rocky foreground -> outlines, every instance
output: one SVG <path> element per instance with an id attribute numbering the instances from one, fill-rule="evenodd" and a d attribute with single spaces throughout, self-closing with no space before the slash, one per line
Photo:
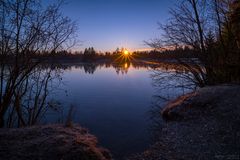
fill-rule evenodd
<path id="1" fill-rule="evenodd" d="M 159 128 L 156 138 L 157 143 L 148 150 L 143 153 L 130 158 L 136 160 L 211 160 L 240 160 L 240 85 L 222 85 L 220 86 L 208 87 L 200 89 L 196 92 L 182 96 L 168 104 L 162 111 L 162 115 L 166 121 Z"/>
<path id="2" fill-rule="evenodd" d="M 0 129 L 0 159 L 3 160 L 110 160 L 111 158 L 110 153 L 106 150 L 102 148 L 97 147 L 97 140 L 94 136 L 89 134 L 86 129 L 84 129 L 78 126 L 69 127 L 65 127 L 62 125 L 49 125 L 45 126 L 37 126 L 28 128 L 14 129 Z"/>

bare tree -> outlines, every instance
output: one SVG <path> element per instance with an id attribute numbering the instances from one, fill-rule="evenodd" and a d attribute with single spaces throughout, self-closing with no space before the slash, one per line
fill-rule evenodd
<path id="1" fill-rule="evenodd" d="M 196 56 L 203 60 L 205 52 L 205 47 L 204 38 L 206 35 L 204 31 L 208 30 L 207 27 L 207 20 L 205 16 L 207 11 L 206 6 L 206 2 L 197 0 L 188 0 L 184 1 L 180 1 L 175 8 L 170 10 L 171 17 L 165 25 L 159 24 L 160 28 L 164 31 L 164 36 L 163 34 L 164 39 L 160 40 L 155 40 L 149 44 L 153 44 L 156 46 L 162 46 L 162 48 L 169 48 L 174 46 L 178 47 L 187 46 L 200 52 Z M 202 66 L 204 61 L 199 62 L 194 59 L 189 59 L 186 63 L 186 61 L 181 59 L 177 59 L 179 63 L 180 63 L 190 70 L 192 71 L 192 75 L 194 76 L 196 81 L 199 86 L 204 86 L 206 80 L 205 75 L 205 71 Z M 189 64 L 194 64 L 194 68 L 192 65 Z M 188 77 L 192 79 L 192 76 Z"/>
<path id="2" fill-rule="evenodd" d="M 46 94 L 47 92 L 46 85 L 47 87 L 47 81 L 50 79 L 49 74 L 45 75 L 44 81 L 34 81 L 35 74 L 41 74 L 41 71 L 35 69 L 42 62 L 34 57 L 42 52 L 55 52 L 61 49 L 71 47 L 75 42 L 74 33 L 76 29 L 76 25 L 68 17 L 64 17 L 60 12 L 60 7 L 62 2 L 43 7 L 38 0 L 0 0 L 0 20 L 1 24 L 0 41 L 0 70 L 0 77 L 1 81 L 0 88 L 0 127 L 4 127 L 5 123 L 6 114 L 12 111 L 15 112 L 22 125 L 27 125 L 23 117 L 22 106 L 25 105 L 23 101 L 24 97 L 31 93 L 31 86 L 37 87 L 39 84 L 42 88 L 39 94 Z M 45 105 L 45 96 L 43 96 L 42 101 Z M 34 99 L 36 100 L 38 94 L 36 92 Z"/>
<path id="3" fill-rule="evenodd" d="M 233 65 L 237 66 L 236 62 L 239 58 L 239 51 L 237 34 L 239 23 L 236 19 L 239 15 L 239 2 L 232 0 L 179 0 L 175 7 L 170 10 L 170 17 L 166 24 L 159 24 L 160 27 L 164 32 L 161 39 L 155 39 L 146 43 L 153 48 L 159 48 L 182 47 L 186 46 L 195 51 L 195 59 L 190 58 L 186 59 L 176 59 L 179 63 L 186 66 L 191 72 L 197 85 L 201 87 L 205 86 L 207 84 L 211 84 L 217 81 L 225 81 L 220 79 L 224 79 L 229 76 L 224 69 L 229 67 L 229 65 Z M 235 23 L 231 20 L 235 19 Z M 224 75 L 223 78 L 220 76 Z"/>

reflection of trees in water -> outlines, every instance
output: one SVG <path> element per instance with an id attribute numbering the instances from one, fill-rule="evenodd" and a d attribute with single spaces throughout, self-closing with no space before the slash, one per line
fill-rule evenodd
<path id="1" fill-rule="evenodd" d="M 140 70 L 141 69 L 145 69 L 152 70 L 153 74 L 152 73 L 152 78 L 157 81 L 161 82 L 161 79 L 165 79 L 168 78 L 168 80 L 174 77 L 174 79 L 178 78 L 180 79 L 184 78 L 186 83 L 187 81 L 189 86 L 195 85 L 193 77 L 190 72 L 186 67 L 181 65 L 177 63 L 163 62 L 154 63 L 148 62 L 131 62 L 127 61 L 129 62 L 123 62 L 113 63 L 109 62 L 95 63 L 64 63 L 60 64 L 58 63 L 54 64 L 50 64 L 46 63 L 41 65 L 41 69 L 46 69 L 50 67 L 53 69 L 57 69 L 68 70 L 70 71 L 74 69 L 80 69 L 85 71 L 85 73 L 90 74 L 94 74 L 94 73 L 97 69 L 106 68 L 111 68 L 111 67 L 115 69 L 117 74 L 127 74 L 129 70 L 130 67 Z M 172 75 L 170 76 L 162 76 L 160 75 L 165 75 L 163 74 Z"/>
<path id="2" fill-rule="evenodd" d="M 0 16 L 1 21 L 0 44 L 0 127 L 8 127 L 17 126 L 19 127 L 36 124 L 50 106 L 53 108 L 48 98 L 47 98 L 51 90 L 51 84 L 56 76 L 56 69 L 52 70 L 51 66 L 44 70 L 37 67 L 42 63 L 42 59 L 37 59 L 38 56 L 43 53 L 49 53 L 54 54 L 58 51 L 73 46 L 75 43 L 75 35 L 76 25 L 67 17 L 63 16 L 59 10 L 62 3 L 50 4 L 47 6 L 43 6 L 40 1 L 24 0 L 12 1 L 5 1 L 0 2 L 1 13 Z"/>
<path id="3" fill-rule="evenodd" d="M 179 88 L 184 89 L 192 89 L 196 88 L 196 83 L 194 80 L 192 73 L 183 66 L 176 64 L 167 64 L 163 65 L 160 65 L 162 66 L 153 69 L 151 75 L 151 77 L 153 81 L 153 85 L 161 90 L 166 89 L 175 89 Z"/>
<path id="4" fill-rule="evenodd" d="M 190 88 L 194 88 L 193 84 L 183 78 L 190 75 L 189 72 L 180 67 L 176 64 L 162 63 L 157 65 L 155 64 L 137 63 L 133 63 L 127 62 L 129 63 L 96 63 L 92 64 L 88 63 L 70 64 L 51 64 L 45 63 L 36 68 L 34 74 L 30 77 L 28 82 L 32 82 L 28 89 L 29 94 L 24 94 L 29 96 L 21 97 L 21 92 L 25 91 L 22 83 L 21 89 L 16 95 L 16 97 L 20 96 L 19 99 L 23 102 L 29 102 L 22 107 L 21 112 L 24 112 L 24 117 L 21 123 L 25 123 L 32 124 L 36 123 L 43 117 L 47 110 L 47 108 L 51 108 L 56 109 L 57 103 L 46 98 L 50 93 L 52 89 L 56 87 L 56 81 L 61 80 L 61 74 L 62 70 L 66 70 L 79 69 L 84 70 L 88 74 L 93 74 L 97 69 L 113 67 L 116 70 L 117 74 L 127 74 L 130 67 L 137 69 L 150 69 L 151 73 L 152 83 L 156 90 L 158 94 L 154 96 L 152 104 L 153 108 L 158 108 L 162 107 L 164 103 L 180 94 L 187 92 Z M 11 113 L 11 108 L 8 113 L 11 115 L 8 119 L 8 124 L 13 124 L 18 121 L 12 119 L 18 115 Z M 160 109 L 158 109 L 157 117 L 159 118 Z M 154 123 L 160 122 L 157 118 Z M 40 103 L 40 99 L 42 103 Z"/>
<path id="5" fill-rule="evenodd" d="M 32 70 L 31 74 L 28 75 L 14 90 L 12 103 L 10 103 L 7 110 L 4 118 L 6 127 L 18 127 L 34 125 L 40 123 L 44 117 L 47 111 L 51 110 L 58 111 L 60 104 L 50 97 L 59 85 L 61 82 L 61 71 L 50 67 L 47 69 L 42 69 L 41 67 L 37 67 Z M 8 84 L 5 84 L 5 89 Z"/>
<path id="6" fill-rule="evenodd" d="M 94 64 L 89 63 L 67 64 L 63 64 L 55 67 L 58 69 L 69 70 L 75 69 L 79 69 L 83 70 L 88 74 L 94 74 L 97 69 L 106 68 L 111 68 L 111 67 L 115 69 L 117 74 L 127 74 L 130 68 L 139 69 L 146 69 L 150 70 L 152 82 L 156 94 L 152 97 L 151 108 L 149 112 L 150 119 L 151 123 L 150 127 L 150 131 L 153 137 L 154 138 L 158 137 L 163 127 L 163 120 L 160 113 L 164 105 L 171 100 L 183 94 L 190 92 L 196 88 L 194 81 L 192 81 L 192 77 L 191 73 L 185 67 L 180 65 L 176 63 L 169 63 L 165 62 L 159 63 L 151 63 L 127 62 L 122 63 L 92 63 Z"/>
<path id="7" fill-rule="evenodd" d="M 161 112 L 164 106 L 170 101 L 180 96 L 190 92 L 196 89 L 196 85 L 192 82 L 191 75 L 192 77 L 191 73 L 186 70 L 182 69 L 180 69 L 178 65 L 176 69 L 175 70 L 172 66 L 166 65 L 168 66 L 162 66 L 151 71 L 152 84 L 155 90 L 155 95 L 153 95 L 151 104 L 151 108 L 149 112 L 148 112 L 150 120 L 150 124 L 149 129 L 151 135 L 154 140 L 158 140 L 158 139 L 164 131 L 165 125 L 167 125 L 164 121 L 161 115 Z"/>
<path id="8" fill-rule="evenodd" d="M 94 73 L 96 70 L 98 66 L 94 64 L 88 64 L 83 66 L 85 73 L 91 74 L 95 74 Z"/>
<path id="9" fill-rule="evenodd" d="M 117 74 L 120 74 L 121 72 L 122 75 L 127 74 L 129 69 L 131 65 L 131 63 L 130 62 L 126 62 L 124 63 L 120 63 L 112 66 L 115 68 Z"/>
<path id="10" fill-rule="evenodd" d="M 85 73 L 90 74 L 94 74 L 97 69 L 105 68 L 109 68 L 113 67 L 116 70 L 117 74 L 123 73 L 121 74 L 127 74 L 129 69 L 131 65 L 130 62 L 126 63 L 128 62 L 119 64 L 121 63 L 116 64 L 108 63 L 88 63 L 70 64 L 57 64 L 52 66 L 52 68 L 65 70 L 66 71 L 74 69 L 79 69 L 84 70 Z M 45 64 L 41 66 L 43 70 L 44 69 L 49 68 L 50 66 L 49 64 Z M 138 68 L 140 68 L 139 66 Z"/>

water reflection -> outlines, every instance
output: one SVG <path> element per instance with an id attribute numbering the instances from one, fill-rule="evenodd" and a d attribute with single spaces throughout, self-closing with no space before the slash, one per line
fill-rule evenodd
<path id="1" fill-rule="evenodd" d="M 129 69 L 131 65 L 130 62 L 126 62 L 115 66 L 115 69 L 117 74 L 127 74 Z"/>
<path id="2" fill-rule="evenodd" d="M 113 63 L 85 63 L 67 64 L 55 65 L 55 69 L 60 69 L 63 73 L 62 77 L 65 85 L 60 88 L 68 91 L 68 97 L 64 92 L 59 92 L 54 96 L 61 102 L 63 106 L 75 106 L 74 116 L 73 119 L 75 123 L 79 123 L 90 130 L 90 132 L 97 136 L 101 145 L 111 150 L 115 157 L 122 157 L 131 155 L 131 154 L 144 151 L 151 143 L 151 139 L 156 130 L 161 128 L 161 120 L 159 114 L 163 105 L 169 100 L 183 93 L 188 91 L 189 83 L 186 83 L 184 76 L 189 76 L 189 72 L 183 67 L 177 64 L 164 62 L 160 63 L 146 62 L 133 62 Z M 64 115 L 69 110 L 65 107 Z M 50 122 L 50 117 L 46 121 Z M 47 67 L 47 64 L 42 68 Z M 188 86 L 183 88 L 184 85 Z"/>
<path id="3" fill-rule="evenodd" d="M 98 65 L 91 64 L 87 64 L 83 66 L 85 73 L 90 74 L 94 74 L 95 70 L 96 72 L 97 66 Z"/>
<path id="4" fill-rule="evenodd" d="M 191 92 L 196 89 L 195 85 L 190 85 L 187 80 L 183 77 L 178 76 L 176 77 L 171 74 L 167 76 L 163 74 L 163 71 L 160 72 L 164 75 L 161 75 L 159 72 L 157 75 L 153 75 L 157 73 L 154 70 L 152 77 L 154 77 L 152 83 L 153 86 L 157 92 L 152 96 L 152 99 L 150 107 L 148 113 L 149 118 L 151 123 L 148 127 L 151 137 L 152 141 L 156 142 L 160 140 L 161 138 L 162 133 L 164 133 L 164 128 L 165 128 L 167 124 L 161 115 L 161 112 L 164 106 L 170 101 L 175 99 L 180 96 Z M 157 78 L 156 77 L 156 76 L 161 76 Z M 161 80 L 161 82 L 158 81 Z"/>
<path id="5" fill-rule="evenodd" d="M 154 70 L 156 75 L 159 73 L 163 76 L 163 71 L 168 73 L 172 73 L 176 74 L 173 76 L 177 76 L 177 74 L 183 75 L 181 74 L 184 73 L 188 75 L 191 73 L 185 66 L 176 63 L 168 62 L 158 62 L 138 61 L 120 61 L 118 62 L 113 62 L 115 63 L 109 62 L 89 63 L 76 63 L 50 64 L 52 65 L 48 64 L 41 65 L 42 70 L 50 67 L 54 70 L 55 69 L 69 70 L 70 71 L 73 69 L 83 69 L 86 74 L 94 74 L 97 69 L 106 68 L 114 68 L 117 74 L 127 74 L 130 67 L 134 68 L 135 69 L 149 69 Z"/>

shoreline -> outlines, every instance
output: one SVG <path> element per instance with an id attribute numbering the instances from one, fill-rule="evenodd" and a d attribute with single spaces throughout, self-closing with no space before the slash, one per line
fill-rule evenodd
<path id="1" fill-rule="evenodd" d="M 35 126 L 23 128 L 0 129 L 0 159 L 21 160 L 26 160 L 30 159 L 39 160 L 45 160 L 49 159 L 54 160 L 74 160 L 78 159 L 85 160 L 112 160 L 111 155 L 108 150 L 98 146 L 97 138 L 93 135 L 89 134 L 87 130 L 77 125 L 71 127 L 67 127 L 63 125 L 41 125 L 39 126 Z"/>
<path id="2" fill-rule="evenodd" d="M 145 159 L 149 160 L 168 159 L 185 159 L 183 160 L 201 159 L 205 160 L 212 159 L 220 160 L 227 159 L 240 159 L 240 153 L 239 151 L 240 145 L 240 93 L 240 85 L 228 84 L 224 85 L 203 87 L 195 92 L 180 97 L 168 103 L 162 111 L 163 117 L 165 116 L 165 120 L 161 121 L 165 124 L 159 127 L 159 131 L 156 131 L 156 143 L 143 153 L 137 154 L 128 159 L 131 160 L 140 160 Z"/>

